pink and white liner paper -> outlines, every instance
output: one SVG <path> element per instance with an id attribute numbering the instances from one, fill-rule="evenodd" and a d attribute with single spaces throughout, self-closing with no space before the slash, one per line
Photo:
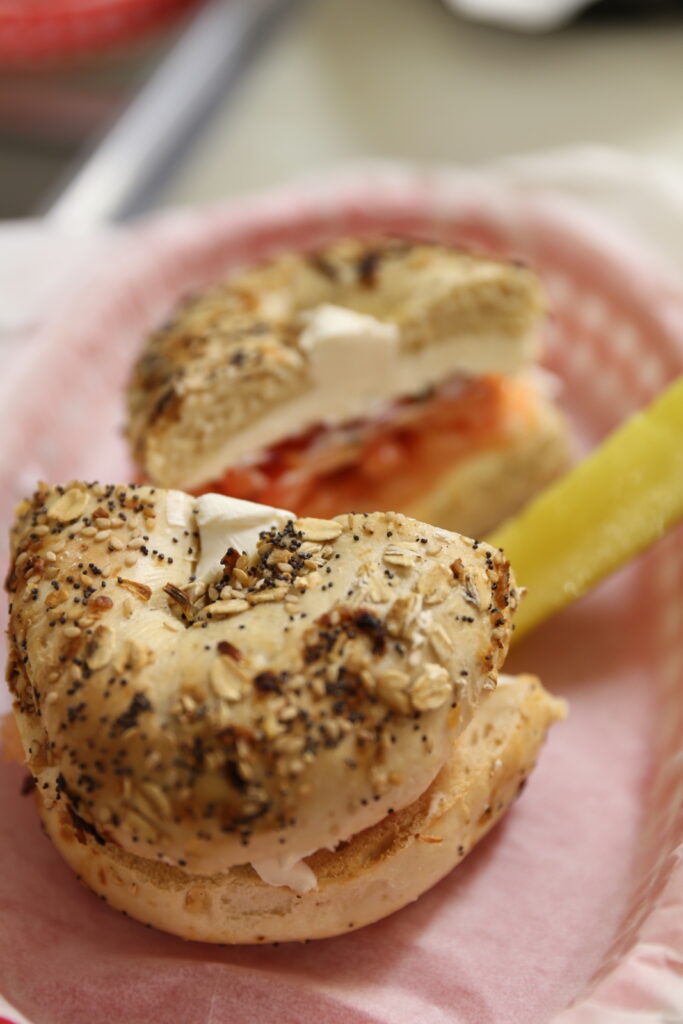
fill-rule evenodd
<path id="1" fill-rule="evenodd" d="M 9 1021 L 40 1024 L 159 1020 L 201 1024 L 244 1021 L 445 1022 L 516 1024 L 554 1020 L 566 1024 L 638 1024 L 683 1020 L 683 781 L 681 675 L 683 671 L 683 531 L 679 531 L 539 632 L 513 654 L 514 669 L 537 671 L 549 688 L 570 698 L 571 718 L 555 729 L 523 797 L 500 826 L 458 870 L 405 911 L 357 933 L 305 946 L 233 949 L 189 944 L 122 918 L 80 886 L 39 831 L 32 801 L 18 796 L 21 769 L 3 765 L 0 792 L 0 982 Z M 208 210 L 173 213 L 143 223 L 111 239 L 108 258 L 89 269 L 32 341 L 33 353 L 0 383 L 2 424 L 13 442 L 0 450 L 0 525 L 7 526 L 14 503 L 42 477 L 54 482 L 80 476 L 119 480 L 132 475 L 121 433 L 124 383 L 144 333 L 163 319 L 178 298 L 239 266 L 288 248 L 310 247 L 341 235 L 388 233 L 465 245 L 530 261 L 546 280 L 553 310 L 545 363 L 563 382 L 563 399 L 581 448 L 592 445 L 683 370 L 683 293 L 634 244 L 575 204 L 463 175 L 408 173 L 393 169 L 278 192 Z"/>

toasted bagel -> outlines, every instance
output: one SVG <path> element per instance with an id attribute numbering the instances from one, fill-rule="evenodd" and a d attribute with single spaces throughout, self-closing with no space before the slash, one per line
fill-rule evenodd
<path id="1" fill-rule="evenodd" d="M 9 681 L 22 742 L 50 833 L 66 837 L 65 811 L 77 836 L 85 835 L 107 857 L 164 878 L 247 877 L 253 869 L 268 892 L 284 885 L 301 895 L 319 888 L 318 868 L 345 843 L 419 802 L 452 757 L 459 738 L 494 690 L 510 639 L 517 594 L 509 566 L 500 550 L 392 513 L 341 516 L 332 520 L 294 519 L 290 513 L 213 495 L 198 497 L 156 488 L 73 483 L 63 487 L 42 486 L 18 511 L 12 538 Z M 219 941 L 253 941 L 231 926 Z M 64 837 L 66 859 L 79 858 Z"/>

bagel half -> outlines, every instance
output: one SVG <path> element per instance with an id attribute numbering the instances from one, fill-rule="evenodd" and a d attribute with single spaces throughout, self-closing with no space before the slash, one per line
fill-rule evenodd
<path id="1" fill-rule="evenodd" d="M 479 537 L 565 468 L 568 458 L 567 430 L 535 369 L 545 303 L 538 280 L 529 269 L 437 246 L 388 240 L 365 242 L 346 240 L 312 254 L 289 254 L 243 274 L 182 305 L 167 326 L 148 338 L 131 378 L 127 433 L 143 478 L 165 487 L 179 487 L 201 493 L 211 490 L 250 500 L 293 508 L 299 514 L 326 518 L 350 508 L 362 511 L 393 508 Z"/>
<path id="2" fill-rule="evenodd" d="M 502 688 L 512 695 L 534 690 L 543 710 L 536 722 L 520 710 L 526 698 L 496 698 L 490 720 L 478 719 L 494 691 L 509 641 L 518 594 L 507 563 L 499 550 L 392 513 L 340 516 L 336 520 L 294 519 L 291 513 L 210 495 L 197 498 L 173 490 L 74 483 L 59 488 L 42 487 L 18 509 L 8 586 L 11 596 L 8 675 L 18 727 L 48 829 L 79 873 L 123 910 L 189 937 L 239 942 L 329 934 L 340 924 L 330 908 L 306 936 L 303 910 L 274 931 L 237 926 L 247 909 L 215 918 L 216 908 L 191 933 L 176 897 L 164 912 L 154 893 L 170 881 L 187 914 L 210 878 L 230 888 L 240 878 L 239 892 L 279 920 L 284 888 L 312 907 L 326 888 L 321 879 L 353 877 L 362 835 L 398 822 L 407 835 L 416 823 L 423 835 L 463 783 L 454 767 L 480 739 L 466 729 L 473 720 L 511 744 L 509 761 L 466 782 L 467 804 L 486 796 L 482 826 L 464 820 L 460 802 L 449 821 L 467 849 L 514 793 L 509 780 L 529 771 L 546 724 L 560 709 L 533 680 Z M 444 853 L 425 874 L 425 889 L 454 862 Z M 98 854 L 95 876 L 82 862 L 86 848 Z M 141 903 L 123 900 L 135 876 Z M 401 905 L 395 895 L 386 904 L 387 913 Z"/>

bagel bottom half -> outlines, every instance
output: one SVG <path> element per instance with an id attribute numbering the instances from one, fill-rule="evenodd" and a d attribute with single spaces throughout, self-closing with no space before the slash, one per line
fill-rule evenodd
<path id="1" fill-rule="evenodd" d="M 225 943 L 265 943 L 328 937 L 369 925 L 410 903 L 447 874 L 496 823 L 521 789 L 532 768 L 549 726 L 565 714 L 565 703 L 549 695 L 534 676 L 504 677 L 453 747 L 452 755 L 427 791 L 418 800 L 340 845 L 335 851 L 319 850 L 306 860 L 319 880 L 317 888 L 301 896 L 285 886 L 275 887 L 264 883 L 250 865 L 240 865 L 211 876 L 192 875 L 177 867 L 132 855 L 86 831 L 63 801 L 39 809 L 48 834 L 72 868 L 90 888 L 130 916 L 187 939 Z"/>

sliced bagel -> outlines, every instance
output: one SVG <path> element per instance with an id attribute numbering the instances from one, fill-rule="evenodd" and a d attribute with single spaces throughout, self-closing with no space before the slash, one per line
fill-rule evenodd
<path id="1" fill-rule="evenodd" d="M 211 495 L 195 498 L 178 491 L 73 482 L 65 487 L 42 487 L 18 509 L 8 586 L 11 595 L 8 676 L 23 746 L 52 830 L 62 808 L 75 828 L 124 864 L 139 859 L 151 870 L 205 878 L 250 864 L 268 890 L 284 885 L 302 895 L 318 887 L 317 866 L 349 840 L 420 801 L 449 760 L 457 740 L 494 690 L 509 642 L 517 594 L 508 564 L 499 550 L 392 513 L 295 520 L 285 511 Z"/>
<path id="2" fill-rule="evenodd" d="M 250 500 L 294 508 L 298 514 L 328 517 L 343 511 L 397 508 L 407 513 L 413 500 L 444 510 L 434 522 L 463 530 L 464 522 L 474 522 L 476 536 L 483 532 L 468 507 L 460 521 L 461 498 L 450 479 L 473 460 L 484 459 L 495 466 L 497 521 L 567 464 L 567 428 L 530 370 L 537 358 L 544 303 L 537 277 L 527 268 L 437 246 L 388 240 L 368 242 L 345 240 L 313 254 L 289 254 L 244 273 L 182 305 L 167 325 L 148 339 L 134 371 L 129 390 L 128 436 L 143 477 L 156 484 L 202 492 L 213 490 Z M 514 482 L 506 467 L 511 452 L 522 470 Z M 537 465 L 537 451 L 545 453 L 542 470 Z"/>

